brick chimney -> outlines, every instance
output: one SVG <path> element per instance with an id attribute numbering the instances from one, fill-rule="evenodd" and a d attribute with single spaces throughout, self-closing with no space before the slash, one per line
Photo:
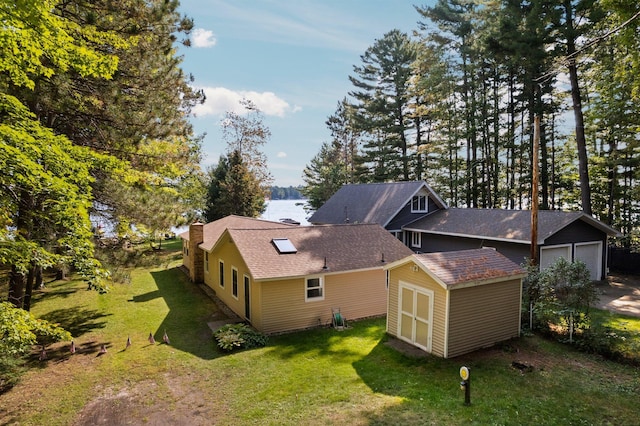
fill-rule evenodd
<path id="1" fill-rule="evenodd" d="M 188 268 L 191 281 L 195 283 L 202 283 L 204 279 L 204 253 L 198 246 L 204 242 L 204 224 L 196 222 L 191 224 L 189 228 L 189 239 L 188 252 L 189 259 Z"/>

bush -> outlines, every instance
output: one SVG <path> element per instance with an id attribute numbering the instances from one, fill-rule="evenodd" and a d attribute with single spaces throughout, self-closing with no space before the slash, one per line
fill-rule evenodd
<path id="1" fill-rule="evenodd" d="M 624 326 L 620 327 L 615 327 L 605 324 L 600 321 L 593 321 L 590 328 L 584 330 L 576 341 L 576 346 L 583 351 L 592 353 L 596 353 L 612 360 L 628 362 L 637 365 L 640 361 L 638 355 L 640 352 L 640 334 Z"/>
<path id="2" fill-rule="evenodd" d="M 19 381 L 21 375 L 24 371 L 22 360 L 14 357 L 4 355 L 0 355 L 0 394 L 1 394 L 10 389 Z"/>
<path id="3" fill-rule="evenodd" d="M 580 330 L 587 330 L 590 325 L 589 309 L 597 299 L 597 291 L 589 276 L 589 272 L 585 264 L 580 261 L 570 263 L 565 258 L 560 258 L 540 273 L 534 265 L 528 265 L 528 275 L 524 282 L 525 286 L 525 301 L 533 311 L 535 315 L 535 321 L 543 330 L 553 326 L 556 332 L 565 329 L 571 343 L 575 333 Z"/>
<path id="4" fill-rule="evenodd" d="M 267 336 L 259 332 L 245 324 L 240 323 L 238 324 L 228 324 L 220 328 L 214 332 L 214 338 L 221 349 L 228 351 L 232 351 L 238 349 L 247 349 L 266 346 L 268 340 Z"/>

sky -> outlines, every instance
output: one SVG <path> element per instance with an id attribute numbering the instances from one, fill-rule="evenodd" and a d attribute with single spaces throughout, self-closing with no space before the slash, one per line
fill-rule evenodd
<path id="1" fill-rule="evenodd" d="M 262 112 L 264 124 L 271 130 L 271 139 L 261 148 L 267 157 L 267 164 L 276 186 L 295 186 L 304 184 L 302 177 L 304 168 L 319 151 L 322 143 L 330 141 L 330 134 L 324 121 L 335 112 L 339 102 L 353 89 L 348 77 L 353 74 L 353 65 L 361 65 L 361 55 L 387 32 L 396 29 L 411 34 L 421 17 L 412 5 L 433 5 L 433 0 L 417 1 L 385 0 L 181 0 L 180 12 L 194 19 L 194 29 L 191 35 L 191 48 L 180 48 L 179 54 L 183 56 L 182 69 L 194 77 L 193 86 L 203 90 L 207 98 L 205 103 L 196 107 L 191 121 L 197 135 L 206 134 L 202 147 L 204 168 L 216 164 L 221 154 L 225 154 L 226 144 L 222 139 L 221 122 L 226 111 L 241 112 L 238 101 L 244 98 L 252 100 Z"/>

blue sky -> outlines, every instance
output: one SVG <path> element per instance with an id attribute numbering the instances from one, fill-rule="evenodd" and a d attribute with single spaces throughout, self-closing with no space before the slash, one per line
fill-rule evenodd
<path id="1" fill-rule="evenodd" d="M 387 32 L 396 28 L 409 33 L 415 29 L 420 18 L 413 5 L 433 4 L 433 0 L 419 2 L 383 0 L 236 0 L 182 0 L 181 12 L 194 19 L 195 25 L 192 37 L 192 47 L 181 50 L 184 71 L 194 76 L 194 86 L 204 90 L 207 97 L 206 104 L 197 107 L 192 122 L 197 134 L 207 133 L 203 143 L 203 168 L 216 163 L 226 147 L 221 138 L 220 123 L 226 111 L 237 110 L 239 100 L 245 97 L 252 100 L 263 112 L 265 125 L 272 131 L 271 139 L 263 148 L 275 186 L 302 185 L 302 170 L 318 152 L 322 143 L 331 139 L 325 123 L 326 118 L 335 112 L 337 105 L 353 88 L 347 77 L 353 74 L 353 66 L 361 64 L 360 55 Z"/>

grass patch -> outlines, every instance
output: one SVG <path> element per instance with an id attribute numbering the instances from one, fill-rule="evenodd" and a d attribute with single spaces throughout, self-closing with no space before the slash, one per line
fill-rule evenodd
<path id="1" fill-rule="evenodd" d="M 51 345 L 49 360 L 40 363 L 35 355 L 30 358 L 31 370 L 15 388 L 0 397 L 0 424 L 19 423 L 23 425 L 112 424 L 135 423 L 249 425 L 325 425 L 343 423 L 352 425 L 565 424 L 636 424 L 640 374 L 638 368 L 609 361 L 536 336 L 520 338 L 503 345 L 450 360 L 427 356 L 420 358 L 404 355 L 389 345 L 384 318 L 351 323 L 348 330 L 321 329 L 270 337 L 266 347 L 228 354 L 218 349 L 206 322 L 219 315 L 215 305 L 177 269 L 177 260 L 169 251 L 160 266 L 131 269 L 131 285 L 113 285 L 110 293 L 102 295 L 86 290 L 86 284 L 76 281 L 50 283 L 34 300 L 33 313 L 59 322 L 72 331 L 79 352 L 73 355 L 68 353 L 68 343 Z M 471 407 L 464 406 L 458 371 L 462 364 L 471 368 Z M 516 360 L 533 366 L 532 372 L 523 372 L 510 366 Z M 108 354 L 98 355 L 101 344 L 106 344 Z M 171 345 L 161 343 L 165 329 Z M 158 343 L 150 344 L 147 339 L 150 332 Z M 133 345 L 125 349 L 128 336 Z"/>

